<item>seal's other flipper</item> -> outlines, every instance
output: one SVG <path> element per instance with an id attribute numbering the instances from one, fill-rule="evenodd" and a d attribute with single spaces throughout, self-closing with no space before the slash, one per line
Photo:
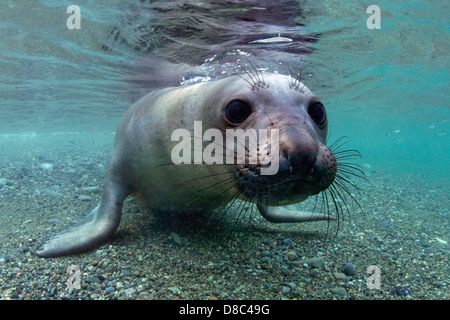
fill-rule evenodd
<path id="1" fill-rule="evenodd" d="M 96 248 L 115 232 L 119 224 L 122 212 L 123 201 L 125 200 L 126 196 L 121 183 L 109 174 L 106 179 L 102 197 L 102 202 L 89 214 L 79 222 L 65 231 L 52 237 L 36 251 L 37 255 L 43 257 L 54 257 L 75 254 L 87 251 Z"/>
<path id="2" fill-rule="evenodd" d="M 326 214 L 315 214 L 312 212 L 290 210 L 286 208 L 280 207 L 272 207 L 261 205 L 257 205 L 258 209 L 260 213 L 264 218 L 270 222 L 277 223 L 297 223 L 313 221 L 327 220 L 336 220 L 336 217 Z"/>

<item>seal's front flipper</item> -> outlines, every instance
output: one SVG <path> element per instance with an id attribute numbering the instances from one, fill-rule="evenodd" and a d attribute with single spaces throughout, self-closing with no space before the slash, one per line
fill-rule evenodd
<path id="1" fill-rule="evenodd" d="M 108 174 L 103 191 L 102 200 L 101 204 L 98 206 L 89 214 L 79 222 L 67 230 L 52 237 L 37 250 L 36 254 L 42 257 L 53 257 L 81 253 L 96 248 L 115 232 L 119 224 L 121 216 L 123 203 L 127 195 L 120 181 Z"/>
<path id="2" fill-rule="evenodd" d="M 312 212 L 290 210 L 286 208 L 282 207 L 274 207 L 261 205 L 257 205 L 258 209 L 260 213 L 264 218 L 270 222 L 277 223 L 297 223 L 313 221 L 328 220 L 336 220 L 336 217 L 330 215 L 324 214 L 315 214 Z"/>

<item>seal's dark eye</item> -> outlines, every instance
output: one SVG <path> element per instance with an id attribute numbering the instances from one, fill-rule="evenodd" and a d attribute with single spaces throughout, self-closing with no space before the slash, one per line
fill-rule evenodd
<path id="1" fill-rule="evenodd" d="M 230 102 L 227 106 L 225 110 L 225 115 L 228 121 L 232 123 L 241 123 L 247 119 L 250 115 L 252 111 L 251 107 L 246 103 L 242 101 L 239 100 L 235 100 Z"/>
<path id="2" fill-rule="evenodd" d="M 314 102 L 316 103 L 311 104 L 308 109 L 308 113 L 313 120 L 318 126 L 322 126 L 325 122 L 326 118 L 326 114 L 325 109 L 322 103 L 318 102 Z"/>

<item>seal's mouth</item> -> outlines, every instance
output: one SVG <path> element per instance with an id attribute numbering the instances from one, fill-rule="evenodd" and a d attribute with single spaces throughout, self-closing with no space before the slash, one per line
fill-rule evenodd
<path id="1" fill-rule="evenodd" d="M 311 196 L 315 195 L 327 189 L 333 182 L 335 176 L 335 172 L 330 172 L 327 170 L 320 170 L 328 173 L 326 174 L 314 174 L 306 176 L 299 176 L 293 173 L 286 174 L 282 173 L 270 176 L 257 174 L 258 170 L 253 170 L 249 167 L 242 166 L 237 168 L 239 177 L 237 180 L 239 189 L 245 197 L 256 200 L 255 202 L 263 201 L 269 205 L 286 205 L 300 202 Z"/>
<path id="2" fill-rule="evenodd" d="M 346 143 L 346 137 L 342 137 L 328 147 L 321 144 L 319 154 L 314 157 L 314 164 L 304 165 L 307 157 L 303 157 L 303 163 L 299 156 L 295 159 L 285 157 L 280 160 L 279 171 L 274 175 L 260 175 L 261 166 L 260 164 L 252 165 L 236 165 L 236 184 L 240 193 L 240 198 L 250 202 L 272 206 L 282 206 L 299 203 L 312 196 L 317 196 L 321 195 L 323 200 L 332 200 L 337 211 L 342 212 L 347 203 L 344 198 L 348 197 L 360 207 L 352 191 L 360 192 L 358 185 L 352 179 L 357 178 L 365 179 L 364 173 L 360 166 L 352 162 L 352 159 L 362 157 L 357 150 L 342 148 Z"/>
<path id="3" fill-rule="evenodd" d="M 264 165 L 258 164 L 243 164 L 237 165 L 237 183 L 240 190 L 245 197 L 259 201 L 262 199 L 269 205 L 284 205 L 298 203 L 313 195 L 315 195 L 327 189 L 333 182 L 336 176 L 337 168 L 335 156 L 331 150 L 324 145 L 320 145 L 316 154 L 306 152 L 300 153 L 280 154 L 278 166 L 278 171 L 272 175 L 262 175 L 261 171 Z"/>

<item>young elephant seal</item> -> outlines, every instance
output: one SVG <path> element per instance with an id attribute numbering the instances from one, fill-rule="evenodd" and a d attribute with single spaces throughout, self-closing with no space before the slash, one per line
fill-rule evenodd
<path id="1" fill-rule="evenodd" d="M 110 163 L 104 185 L 101 204 L 77 224 L 47 241 L 36 253 L 41 257 L 52 257 L 80 253 L 97 247 L 110 237 L 119 226 L 124 199 L 130 194 L 158 213 L 211 211 L 222 207 L 235 198 L 255 203 L 262 216 L 269 221 L 277 223 L 335 219 L 330 215 L 305 213 L 286 210 L 282 206 L 298 203 L 328 188 L 335 178 L 337 170 L 336 158 L 325 144 L 327 133 L 327 119 L 324 106 L 316 96 L 298 80 L 286 75 L 259 72 L 229 77 L 221 80 L 155 91 L 148 94 L 131 106 L 124 116 L 116 134 L 114 154 Z"/>

